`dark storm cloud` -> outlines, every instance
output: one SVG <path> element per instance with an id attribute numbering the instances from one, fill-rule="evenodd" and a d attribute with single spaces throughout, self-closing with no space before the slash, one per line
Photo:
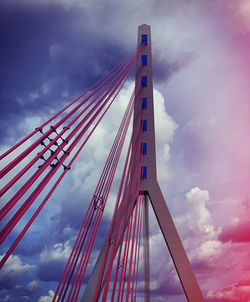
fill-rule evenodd
<path id="1" fill-rule="evenodd" d="M 66 9 L 58 5 L 41 4 L 35 3 L 27 5 L 13 2 L 1 4 L 0 9 L 0 38 L 1 42 L 0 57 L 0 119 L 0 134 L 2 139 L 7 136 L 6 129 L 8 124 L 14 127 L 16 122 L 24 118 L 25 114 L 31 114 L 42 110 L 48 112 L 49 107 L 55 108 L 68 98 L 62 97 L 62 93 L 66 91 L 69 96 L 75 96 L 98 79 L 114 66 L 119 63 L 121 59 L 127 56 L 127 52 L 109 38 L 102 35 L 101 30 L 97 30 L 88 25 L 88 18 L 82 9 L 70 8 Z"/>
<path id="2" fill-rule="evenodd" d="M 156 50 L 152 60 L 153 69 L 155 82 L 159 83 L 168 81 L 173 75 L 179 72 L 190 65 L 195 58 L 195 55 L 192 53 L 183 53 L 174 58 L 169 57 L 167 54 L 161 54 L 160 50 Z"/>
<path id="3" fill-rule="evenodd" d="M 66 261 L 61 259 L 49 259 L 45 262 L 43 262 L 39 264 L 38 273 L 38 277 L 43 281 L 60 281 L 60 279 L 63 273 L 64 269 L 66 265 Z"/>
<path id="4" fill-rule="evenodd" d="M 109 21 L 110 8 L 118 10 L 117 6 L 109 4 L 107 8 L 101 4 L 92 17 L 84 7 L 72 6 L 68 7 L 58 4 L 52 4 L 44 3 L 10 1 L 0 4 L 0 39 L 1 43 L 0 56 L 0 136 L 3 142 L 9 137 L 8 128 L 16 126 L 25 117 L 35 113 L 48 112 L 50 108 L 57 108 L 62 107 L 62 103 L 68 101 L 78 95 L 114 67 L 132 51 L 129 40 L 126 44 L 121 42 L 122 33 L 115 33 L 115 26 L 109 36 L 100 25 L 102 15 L 106 17 L 105 22 Z M 155 58 L 153 64 L 156 81 L 164 81 L 180 70 L 190 62 L 191 55 L 181 55 L 180 58 L 170 59 L 166 56 L 160 56 L 156 49 Z M 16 137 L 24 135 L 24 133 L 16 133 Z M 91 22 L 93 17 L 96 22 Z"/>

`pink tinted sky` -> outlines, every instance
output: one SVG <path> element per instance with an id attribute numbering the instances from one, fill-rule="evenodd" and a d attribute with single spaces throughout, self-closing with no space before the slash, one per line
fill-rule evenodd
<path id="1" fill-rule="evenodd" d="M 190 66 L 175 76 L 169 83 L 172 94 L 172 87 L 180 87 L 179 98 L 191 101 L 184 105 L 185 110 L 192 111 L 192 117 L 178 130 L 190 134 L 190 138 L 198 138 L 196 148 L 188 147 L 195 141 L 186 140 L 181 143 L 184 151 L 184 165 L 191 163 L 192 168 L 188 170 L 192 183 L 196 182 L 199 188 L 208 190 L 209 196 L 205 207 L 210 213 L 215 233 L 208 239 L 203 238 L 199 245 L 205 249 L 196 249 L 198 261 L 195 266 L 196 272 L 203 271 L 199 274 L 202 286 L 207 291 L 206 296 L 207 301 L 250 301 L 250 295 L 250 228 L 250 138 L 249 134 L 250 126 L 250 1 L 210 1 L 206 3 L 198 0 L 201 15 L 206 16 L 201 23 L 199 29 L 201 34 L 199 38 L 200 44 L 194 51 L 199 53 Z M 177 129 L 176 136 L 177 141 L 179 134 Z M 199 159 L 201 153 L 205 154 Z M 188 109 L 191 104 L 192 109 Z M 203 264 L 206 268 L 202 269 Z"/>

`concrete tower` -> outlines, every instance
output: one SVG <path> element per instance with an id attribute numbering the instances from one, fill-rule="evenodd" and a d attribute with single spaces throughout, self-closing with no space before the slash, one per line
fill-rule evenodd
<path id="1" fill-rule="evenodd" d="M 135 113 L 139 109 L 143 110 L 141 125 L 141 131 L 144 131 L 141 149 L 143 153 L 143 165 L 141 173 L 144 179 L 143 190 L 141 187 L 141 192 L 144 196 L 144 253 L 145 275 L 145 301 L 150 302 L 149 275 L 149 258 L 148 229 L 148 199 L 150 201 L 171 256 L 188 302 L 204 302 L 204 300 L 191 266 L 184 249 L 173 221 L 157 181 L 156 164 L 155 132 L 154 123 L 154 111 L 153 92 L 152 69 L 151 38 L 150 26 L 144 24 L 138 27 L 138 41 L 137 39 L 138 48 L 142 43 L 146 44 L 138 58 L 136 66 L 136 82 L 139 90 L 143 90 L 143 97 L 138 93 L 136 97 L 135 106 Z M 83 296 L 81 302 L 88 302 L 93 301 L 102 259 L 106 243 L 106 241 L 101 250 Z M 120 231 L 117 248 L 121 242 L 121 232 Z M 105 267 L 103 282 L 104 283 L 107 270 Z M 130 196 L 127 196 L 126 201 L 131 203 Z M 136 121 L 136 114 L 134 114 L 134 128 Z M 107 260 L 109 260 L 110 254 L 108 254 Z"/>
<path id="2" fill-rule="evenodd" d="M 169 250 L 184 291 L 188 301 L 193 302 L 202 302 L 204 300 L 191 266 L 184 249 L 173 221 L 165 201 L 157 180 L 156 167 L 155 131 L 154 124 L 154 112 L 153 93 L 152 70 L 151 39 L 151 35 L 150 26 L 144 24 L 138 27 L 138 46 L 142 43 L 146 44 L 143 50 L 141 57 L 137 62 L 137 76 L 139 75 L 139 71 L 141 64 L 145 64 L 141 80 L 137 78 L 136 83 L 141 83 L 144 87 L 144 100 L 137 99 L 135 109 L 136 111 L 136 106 L 141 106 L 141 103 L 144 103 L 143 123 L 145 124 L 146 130 L 143 137 L 143 142 L 145 143 L 146 153 L 144 156 L 143 167 L 145 173 L 144 186 L 144 194 L 148 196 L 154 211 L 164 238 Z"/>

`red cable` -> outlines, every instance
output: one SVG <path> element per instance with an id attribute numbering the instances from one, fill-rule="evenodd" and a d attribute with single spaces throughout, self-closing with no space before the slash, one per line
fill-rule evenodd
<path id="1" fill-rule="evenodd" d="M 120 227 L 121 219 L 121 213 L 123 212 L 123 208 L 124 204 L 123 202 L 118 218 L 118 221 L 116 227 L 116 231 L 114 236 L 115 238 L 115 240 L 113 244 L 110 260 L 108 267 L 108 271 L 107 273 L 105 286 L 102 300 L 105 301 L 105 300 L 107 296 L 108 289 L 110 277 L 111 277 L 112 267 L 116 251 L 116 249 L 117 239 Z M 115 219 L 117 215 L 118 203 L 119 203 L 120 195 L 118 194 L 116 205 L 114 212 L 112 221 L 109 234 L 109 237 L 111 237 L 113 233 L 113 229 L 115 221 Z M 104 256 L 103 259 L 103 263 L 106 263 L 106 260 Z M 106 249 L 106 250 L 105 252 L 107 256 L 107 251 L 109 249 Z M 138 120 L 141 118 L 138 118 L 137 121 L 138 124 Z M 121 191 L 121 188 L 118 190 Z M 138 108 L 139 110 L 139 105 Z"/>
<path id="2" fill-rule="evenodd" d="M 106 87 L 83 109 L 83 110 L 54 138 L 51 141 L 42 151 L 37 154 L 33 160 L 29 163 L 0 191 L 0 196 L 2 196 L 20 177 L 26 173 L 43 154 L 56 142 L 71 126 L 96 100 L 102 95 L 106 88 Z M 4 176 L 7 173 L 18 163 L 23 159 L 25 154 L 27 155 L 31 152 L 25 153 L 29 148 L 26 150 L 20 155 L 22 159 L 16 159 L 16 163 L 13 161 L 8 165 L 4 168 L 0 174 Z M 55 126 L 52 126 L 50 130 L 36 142 L 31 146 L 33 148 L 31 151 L 34 149 L 32 146 L 38 142 L 38 145 L 50 134 L 53 132 L 53 129 L 57 129 L 59 125 L 57 124 L 60 122 L 60 125 L 62 120 L 61 119 Z M 113 84 L 106 94 L 100 99 L 99 103 L 97 103 L 91 111 L 92 112 L 95 110 L 96 106 L 102 102 L 115 85 L 116 84 Z M 117 79 L 121 72 L 108 84 L 108 86 L 107 87 L 113 83 L 115 79 Z M 125 67 L 124 71 L 126 74 L 127 68 L 132 67 L 133 66 L 129 65 Z M 90 97 L 92 95 L 89 95 L 86 99 L 81 102 L 86 102 Z M 132 64 L 133 60 L 129 63 Z M 67 137 L 65 140 L 69 140 Z"/>
<path id="3" fill-rule="evenodd" d="M 118 292 L 118 296 L 117 301 L 119 301 L 120 295 L 121 295 L 123 291 L 126 273 L 127 262 L 128 250 L 129 250 L 128 245 L 129 240 L 131 231 L 131 226 L 130 226 L 127 232 L 124 249 L 123 256 L 124 266 L 123 264 L 120 276 L 120 282 Z M 132 201 L 131 204 L 127 203 L 126 212 L 125 212 L 126 217 L 129 217 L 129 221 L 133 220 L 132 219 L 132 215 L 131 215 L 133 207 Z M 132 196 L 131 200 L 134 200 L 134 195 L 133 193 L 131 195 L 131 192 L 132 186 L 130 182 L 130 187 L 128 196 Z M 123 233 L 124 235 L 125 228 L 126 220 L 124 220 L 123 227 Z M 134 192 L 135 182 L 133 184 L 133 188 L 132 192 L 133 192 Z M 121 296 L 121 300 L 122 302 L 122 298 Z M 130 204 L 130 209 L 129 207 Z"/>
<path id="4" fill-rule="evenodd" d="M 44 135 L 35 142 L 28 148 L 15 159 L 10 163 L 1 171 L 0 172 L 0 178 L 1 178 L 6 174 L 23 159 L 33 150 L 46 138 L 53 132 L 52 127 L 51 129 L 47 131 Z M 64 117 L 58 122 L 57 122 L 55 126 L 53 126 L 53 129 L 56 129 L 66 120 L 77 110 L 85 103 L 103 86 L 105 85 L 112 76 L 111 76 L 88 96 L 79 104 L 73 109 Z M 129 63 L 124 67 L 128 66 L 134 61 L 135 57 L 132 57 L 131 61 L 129 61 Z M 112 82 L 108 84 L 109 86 Z M 121 69 L 124 70 L 124 68 Z M 117 77 L 118 76 L 114 77 L 117 78 Z M 118 75 L 119 76 L 120 72 Z"/>
<path id="5" fill-rule="evenodd" d="M 51 159 L 46 162 L 45 163 L 26 183 L 15 195 L 3 208 L 0 212 L 1 214 L 0 216 L 3 217 L 15 204 L 27 190 L 41 174 L 50 163 L 54 159 L 64 146 L 67 143 L 63 142 L 58 148 L 55 152 Z M 71 152 L 73 148 L 72 149 L 72 144 L 74 147 L 79 140 L 86 131 L 91 124 L 90 123 L 85 127 L 66 151 L 67 152 Z M 94 120 L 99 113 L 108 101 L 110 99 L 111 95 L 110 95 L 101 107 L 94 116 Z M 51 171 L 45 176 L 47 183 L 54 174 L 55 172 L 50 174 L 52 174 L 52 176 L 48 176 L 49 175 Z M 63 162 L 67 156 L 68 155 L 64 153 L 60 159 L 60 162 Z M 76 129 L 72 131 L 72 132 L 66 139 L 66 140 L 70 140 L 76 130 Z M 4 235 L 2 238 L 6 238 L 9 232 L 5 233 L 6 229 L 7 231 L 7 225 L 4 232 Z M 40 183 L 46 183 L 44 178 L 44 180 Z M 79 124 L 76 128 L 80 128 Z M 2 230 L 0 234 L 3 234 Z M 0 242 L 2 242 L 3 239 L 1 239 Z M 86 120 L 87 117 L 83 118 Z M 113 89 L 117 88 L 117 86 Z M 123 77 L 122 80 L 124 79 Z M 58 169 L 53 169 L 56 170 Z M 9 223 L 8 226 L 9 228 Z"/>
<path id="6" fill-rule="evenodd" d="M 130 283 L 132 268 L 133 252 L 134 246 L 135 234 L 136 226 L 136 222 L 133 230 L 132 241 L 132 243 L 130 255 L 130 260 L 129 269 L 127 285 L 126 302 L 128 302 L 130 289 Z M 139 186 L 137 195 L 136 199 L 137 201 L 135 217 L 137 217 L 137 213 L 138 201 L 140 194 L 139 196 L 139 192 L 141 185 L 141 176 L 139 173 Z M 141 168 L 143 161 L 143 156 L 141 156 L 141 151 L 140 154 L 140 159 L 139 170 L 141 173 Z M 139 143 L 139 146 L 140 148 L 142 139 Z M 143 136 L 142 134 L 141 137 Z M 142 133 L 143 135 L 143 132 Z M 144 181 L 143 182 L 144 184 Z"/>
<path id="7" fill-rule="evenodd" d="M 124 279 L 120 280 L 118 295 L 118 302 L 121 294 L 121 302 L 123 299 L 123 294 L 125 283 Z M 132 136 L 134 140 L 134 150 L 139 151 L 140 153 L 140 148 L 135 148 L 137 142 L 136 141 L 137 127 L 135 131 Z M 134 176 L 138 175 L 139 161 L 141 158 L 139 155 L 135 157 L 137 157 L 136 170 L 135 174 L 132 175 Z M 124 274 L 126 275 L 127 260 L 128 252 L 127 250 L 127 252 L 125 262 L 125 270 Z M 134 189 L 132 195 L 132 200 L 135 200 L 135 193 Z M 130 215 L 129 213 L 130 217 L 133 209 L 133 208 L 131 205 L 130 210 Z M 135 184 L 137 183 L 134 179 L 133 181 L 134 187 L 135 189 Z M 139 146 L 141 141 L 142 135 L 140 135 Z M 138 192 L 140 187 L 140 183 L 137 190 Z M 142 134 L 143 134 L 142 130 L 141 132 L 138 132 Z M 139 180 L 140 178 L 140 173 L 139 175 Z M 137 196 L 139 192 L 136 194 Z M 141 114 L 141 109 L 140 112 Z M 140 120 L 139 118 L 138 120 Z M 138 144 L 137 145 L 138 147 Z M 125 228 L 125 225 L 124 226 Z"/>
<path id="8" fill-rule="evenodd" d="M 135 237 L 136 227 L 136 221 L 138 209 L 138 204 L 139 204 L 138 200 L 138 196 L 137 195 L 137 200 L 134 212 L 134 223 L 133 228 L 132 239 L 130 253 L 129 269 L 128 273 L 127 288 L 126 302 L 128 302 L 130 287 L 130 283 L 132 267 L 133 258 L 134 248 Z"/>
<path id="9" fill-rule="evenodd" d="M 130 117 L 131 119 L 132 110 L 131 111 Z M 118 162 L 117 160 L 116 167 Z M 127 126 L 126 129 L 128 126 L 127 124 Z M 132 107 L 130 108 L 132 109 Z M 131 101 L 130 102 L 131 104 Z M 128 125 L 128 122 L 127 123 Z M 125 137 L 124 136 L 124 138 L 125 138 Z M 124 139 L 123 140 L 124 142 Z M 78 269 L 78 271 L 79 271 L 79 270 Z"/>
<path id="10" fill-rule="evenodd" d="M 108 185 L 111 186 L 111 182 L 112 183 L 111 181 Z M 52 193 L 54 190 L 50 193 L 52 194 Z M 60 182 L 59 180 L 58 184 Z M 32 223 L 34 221 L 33 219 Z M 79 288 L 78 291 L 79 293 Z M 112 169 L 114 169 L 113 167 Z M 66 172 L 65 171 L 65 173 L 66 173 Z M 53 177 L 53 174 L 52 175 Z M 47 200 L 46 199 L 46 201 L 47 201 Z M 78 295 L 77 296 L 78 298 Z"/>
<path id="11" fill-rule="evenodd" d="M 140 224 L 139 237 L 138 255 L 138 259 L 136 271 L 136 278 L 135 293 L 135 297 L 136 299 L 137 289 L 138 276 L 139 262 L 139 251 L 140 247 L 141 235 L 142 222 L 143 218 L 142 220 L 143 215 L 142 217 L 143 209 L 141 212 Z"/>
<path id="12" fill-rule="evenodd" d="M 106 291 L 104 288 L 105 293 L 104 291 L 102 300 L 105 301 L 107 294 L 108 287 L 107 283 L 109 283 L 109 280 L 110 276 L 109 277 L 107 273 L 106 282 L 106 286 L 105 284 Z M 113 284 L 113 288 L 112 297 L 111 299 L 113 300 L 115 291 L 115 287 Z M 115 285 L 116 283 L 117 276 L 118 270 L 118 265 L 117 268 L 115 276 Z M 121 259 L 120 258 L 121 249 L 120 249 L 118 259 Z M 109 271 L 110 275 L 111 274 L 111 269 Z M 109 264 L 109 268 L 111 268 L 111 264 L 110 266 Z M 117 229 L 119 228 L 117 224 Z M 113 245 L 113 249 L 114 247 L 116 245 Z M 113 256 L 113 258 L 115 254 L 114 252 Z M 118 264 L 119 264 L 119 260 L 118 260 Z M 111 257 L 112 259 L 112 256 Z"/>
<path id="13" fill-rule="evenodd" d="M 116 140 L 118 137 L 118 141 L 119 139 L 118 135 L 123 129 L 125 134 L 126 134 L 127 128 L 128 128 L 128 124 L 127 126 L 125 126 L 126 129 L 124 130 L 123 127 L 124 122 L 126 121 L 127 125 L 128 123 L 129 122 L 125 120 L 125 119 L 128 115 L 128 111 L 129 107 L 132 109 L 131 105 L 131 101 L 130 99 L 130 103 L 126 111 L 120 127 L 117 135 Z M 130 120 L 132 112 L 132 110 L 129 110 L 131 111 L 129 118 L 129 120 Z M 123 138 L 124 136 L 123 140 L 122 144 L 123 144 L 125 136 L 123 133 Z M 116 160 L 115 166 L 117 166 L 118 161 Z M 74 285 L 73 283 L 72 287 L 72 289 Z M 110 189 L 109 187 L 108 192 Z M 115 145 L 111 146 L 113 147 Z M 112 147 L 111 149 L 112 151 Z M 119 150 L 118 151 L 119 153 Z M 78 270 L 79 272 L 79 269 Z M 71 296 L 71 293 L 70 294 Z"/>
<path id="14" fill-rule="evenodd" d="M 114 281 L 113 286 L 111 301 L 112 302 L 114 299 L 116 284 L 118 275 L 118 271 L 119 267 L 121 254 L 122 248 L 122 241 L 124 236 L 125 228 L 124 226 L 123 229 L 121 236 L 121 245 L 119 250 L 117 264 Z M 118 213 L 123 213 L 124 201 L 125 198 L 123 196 L 123 201 L 121 204 L 120 208 L 120 212 Z M 138 116 L 136 124 L 135 129 L 138 129 L 139 122 L 140 118 L 140 116 Z M 128 185 L 129 175 L 128 173 L 126 180 L 125 188 L 127 188 Z M 129 172 L 131 168 L 132 159 L 130 162 L 129 169 L 128 168 Z M 128 214 L 125 214 L 125 218 L 124 221 L 126 222 L 127 217 L 126 215 Z M 132 135 L 131 137 L 130 146 L 132 143 Z M 122 195 L 126 197 L 126 192 Z M 140 106 L 138 106 L 137 110 L 139 110 Z M 128 151 L 127 158 L 128 158 L 129 153 Z M 139 86 L 137 85 L 136 85 L 137 87 Z M 137 82 L 136 84 L 138 84 Z M 142 70 L 141 71 L 142 73 Z M 142 92 L 143 94 L 143 91 Z"/>
<path id="15" fill-rule="evenodd" d="M 99 276 L 97 284 L 96 292 L 94 300 L 94 302 L 97 298 L 98 297 L 101 285 L 103 273 L 104 272 L 104 268 L 106 264 L 106 259 L 108 251 L 108 245 L 107 243 L 105 250 L 102 262 L 102 266 L 101 267 Z M 109 234 L 112 234 L 112 226 L 114 225 L 114 221 L 115 213 L 113 216 L 112 224 L 110 230 L 111 228 L 111 233 Z M 113 244 L 113 248 L 115 245 L 116 244 Z M 117 202 L 116 204 L 118 204 Z M 106 279 L 107 281 L 107 278 Z"/>
<path id="16" fill-rule="evenodd" d="M 129 216 L 129 220 L 127 228 L 126 236 L 125 241 L 123 253 L 123 258 L 122 256 L 123 262 L 122 267 L 120 275 L 119 286 L 118 291 L 117 300 L 119 302 L 122 289 L 123 282 L 125 282 L 126 273 L 127 259 L 127 253 L 129 241 L 131 228 L 132 224 L 132 218 L 133 217 Z"/>
<path id="17" fill-rule="evenodd" d="M 92 209 L 94 197 L 97 196 L 99 196 L 100 192 L 99 193 L 100 189 L 99 189 L 101 182 L 103 186 L 103 184 L 106 178 L 107 173 L 108 169 L 107 167 L 112 159 L 113 154 L 112 154 L 115 147 L 116 147 L 120 130 L 122 126 L 124 118 L 126 117 L 128 109 L 126 109 L 120 128 L 120 129 L 119 129 L 114 142 L 110 151 L 110 153 L 107 160 L 104 168 L 100 178 L 96 189 L 92 200 L 87 213 L 88 215 L 89 210 Z M 75 244 L 79 241 L 79 243 L 77 249 L 77 251 L 80 246 L 80 242 L 82 240 L 84 232 L 83 231 L 82 236 L 79 238 L 80 234 L 82 231 L 83 225 L 82 225 Z M 54 298 L 57 296 L 58 288 L 59 290 L 62 280 L 64 279 L 65 271 L 60 282 L 58 286 L 57 291 Z M 73 249 L 65 270 L 67 270 L 68 265 L 71 260 L 71 259 L 74 249 Z M 70 271 L 73 262 L 75 258 L 75 255 L 69 269 Z M 67 276 L 68 276 L 67 274 L 66 278 L 67 280 Z M 105 176 L 104 174 L 105 172 Z"/>
<path id="18" fill-rule="evenodd" d="M 113 301 L 115 292 L 116 283 L 118 272 L 118 267 L 120 262 L 121 250 L 121 246 L 119 250 L 118 260 L 118 264 L 116 270 L 115 276 L 115 280 L 113 286 L 112 296 L 111 301 Z M 120 211 L 120 215 L 123 211 L 124 201 L 125 198 L 123 196 L 123 202 L 121 204 Z M 122 233 L 121 238 L 123 238 L 125 230 L 125 226 L 126 225 L 124 224 Z M 128 178 L 129 180 L 129 175 L 127 175 L 126 183 L 125 187 L 127 188 Z M 136 130 L 138 127 L 139 122 L 139 117 L 137 120 Z M 113 251 L 113 259 L 111 255 L 111 260 L 109 261 L 113 261 L 115 253 Z M 127 214 L 125 214 L 125 218 L 124 220 L 126 224 L 126 222 L 127 218 Z M 127 208 L 125 212 L 127 213 L 128 208 L 128 204 L 127 203 Z M 124 192 L 124 196 L 126 197 L 127 192 Z M 119 229 L 119 222 L 117 225 L 117 229 Z M 131 162 L 130 160 L 130 167 L 131 167 L 132 160 Z M 121 216 L 117 219 L 120 220 L 121 220 Z M 131 168 L 129 168 L 130 171 Z M 115 235 L 118 236 L 118 234 Z M 114 249 L 116 248 L 114 247 L 113 247 Z M 131 187 L 131 182 L 130 185 Z"/>
<path id="19" fill-rule="evenodd" d="M 18 237 L 11 247 L 2 259 L 0 263 L 0 268 L 2 267 L 7 260 L 10 255 L 22 238 L 41 210 L 42 208 L 45 204 L 60 182 L 62 178 L 63 178 L 67 171 L 68 170 L 65 170 L 60 177 L 56 183 L 52 188 L 46 197 L 28 223 Z M 108 110 L 112 103 L 111 102 L 110 104 L 101 117 L 94 128 L 92 130 L 73 158 L 70 163 L 68 167 L 70 167 L 70 166 L 79 154 L 85 144 L 94 130 Z M 113 98 L 112 102 L 115 100 Z"/>
<path id="20" fill-rule="evenodd" d="M 109 181 L 107 185 L 108 186 L 107 189 L 109 193 L 110 189 L 114 175 L 115 169 L 114 171 L 114 167 L 116 167 L 118 163 L 118 159 L 119 159 L 117 155 L 117 159 L 114 161 L 116 161 L 114 166 L 112 170 L 111 169 L 111 173 L 112 173 Z M 123 141 L 121 145 L 122 146 L 124 142 L 125 137 L 129 123 L 130 118 L 131 118 L 132 112 L 132 108 L 133 110 L 132 106 L 131 109 L 130 116 L 127 122 L 127 126 L 126 124 L 125 127 L 126 128 L 123 135 L 122 141 Z M 82 277 L 78 285 L 79 288 L 78 291 L 79 292 L 80 287 L 79 287 L 82 281 L 83 277 L 83 276 L 80 272 L 80 275 L 82 275 Z M 122 150 L 119 150 L 119 154 L 121 151 Z"/>
<path id="21" fill-rule="evenodd" d="M 110 161 L 110 155 L 114 156 L 113 155 L 111 152 L 110 154 L 104 168 L 103 172 L 99 181 L 98 185 L 93 198 L 92 201 L 93 201 L 95 196 L 99 196 L 100 193 L 97 194 L 97 191 L 101 190 L 99 188 L 100 179 L 101 180 L 104 172 L 108 173 L 108 169 L 106 167 L 108 162 L 109 163 L 112 159 L 112 157 Z M 117 144 L 117 138 L 116 136 L 115 143 L 112 147 L 111 150 L 112 151 L 114 146 Z M 82 241 L 83 236 L 81 236 L 78 247 L 80 248 L 80 241 Z M 93 208 L 93 202 L 91 202 L 89 209 L 92 208 Z M 105 179 L 103 180 L 102 181 L 102 186 L 103 184 Z M 75 256 L 73 260 L 74 262 L 75 260 Z M 70 270 L 72 265 L 71 265 L 69 269 Z M 78 241 L 78 238 L 77 239 Z M 69 260 L 70 262 L 70 259 Z M 67 280 L 67 277 L 66 278 Z M 56 297 L 56 294 L 55 295 Z"/>
<path id="22" fill-rule="evenodd" d="M 134 286 L 135 282 L 136 270 L 136 266 L 139 261 L 139 255 L 138 253 L 140 246 L 138 246 L 139 235 L 140 221 L 141 214 L 142 202 L 142 196 L 144 195 L 139 195 L 138 201 L 139 203 L 139 208 L 137 220 L 136 236 L 135 251 L 135 256 L 133 257 L 134 259 L 133 271 L 132 275 L 133 277 L 131 291 L 131 301 L 133 301 Z M 144 180 L 143 182 L 142 193 L 144 190 Z M 135 295 L 136 297 L 136 292 Z"/>
<path id="23" fill-rule="evenodd" d="M 17 148 L 21 145 L 36 133 L 45 126 L 58 116 L 67 109 L 78 100 L 82 97 L 88 92 L 96 86 L 102 81 L 110 74 L 116 70 L 120 65 L 125 64 L 125 62 L 138 50 L 134 50 L 129 56 L 129 57 L 122 61 L 122 62 L 109 72 L 97 82 L 89 88 L 83 93 L 78 97 L 67 105 L 67 106 L 60 110 L 57 114 L 53 116 L 47 121 L 38 127 L 32 132 L 27 136 L 12 147 L 1 155 L 0 156 L 0 160 L 1 160 Z"/>

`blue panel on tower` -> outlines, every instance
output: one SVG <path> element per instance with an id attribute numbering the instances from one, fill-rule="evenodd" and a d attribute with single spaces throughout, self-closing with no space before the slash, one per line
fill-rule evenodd
<path id="1" fill-rule="evenodd" d="M 141 79 L 141 87 L 147 87 L 147 76 L 142 76 Z"/>
<path id="2" fill-rule="evenodd" d="M 147 44 L 147 35 L 146 34 L 142 34 L 142 44 L 143 42 L 146 46 Z"/>
<path id="3" fill-rule="evenodd" d="M 142 100 L 141 109 L 147 109 L 147 97 L 143 97 Z"/>
<path id="4" fill-rule="evenodd" d="M 147 179 L 147 167 L 146 166 L 142 166 L 141 169 L 141 179 Z"/>
<path id="5" fill-rule="evenodd" d="M 147 55 L 141 55 L 141 65 L 146 66 L 147 66 Z"/>
<path id="6" fill-rule="evenodd" d="M 141 154 L 146 155 L 147 153 L 147 143 L 143 142 L 142 144 L 141 142 Z"/>
<path id="7" fill-rule="evenodd" d="M 147 129 L 147 120 L 141 120 L 141 127 L 142 131 L 145 131 L 146 133 Z"/>

